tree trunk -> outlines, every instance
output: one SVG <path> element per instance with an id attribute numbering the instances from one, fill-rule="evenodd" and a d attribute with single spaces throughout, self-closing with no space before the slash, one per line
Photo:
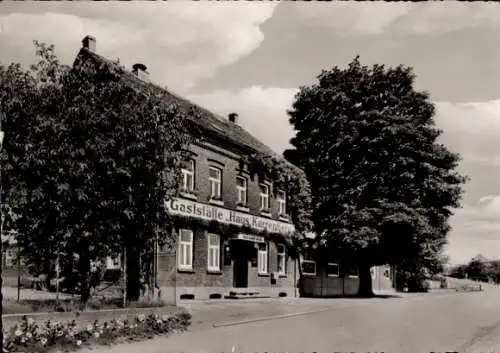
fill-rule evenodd
<path id="1" fill-rule="evenodd" d="M 140 280 L 140 266 L 139 255 L 135 248 L 127 248 L 127 265 L 126 274 L 127 278 L 126 289 L 126 293 L 127 301 L 137 301 L 140 296 L 141 285 Z"/>
<path id="2" fill-rule="evenodd" d="M 372 279 L 370 269 L 370 265 L 368 264 L 361 264 L 359 267 L 359 289 L 357 295 L 359 297 L 366 298 L 370 298 L 375 296 L 372 286 Z"/>
<path id="3" fill-rule="evenodd" d="M 79 288 L 80 292 L 80 302 L 85 305 L 89 300 L 91 295 L 90 292 L 90 259 L 84 254 L 79 254 L 80 256 L 78 263 L 78 265 L 80 276 L 80 284 Z M 75 285 L 77 282 L 75 280 Z"/>

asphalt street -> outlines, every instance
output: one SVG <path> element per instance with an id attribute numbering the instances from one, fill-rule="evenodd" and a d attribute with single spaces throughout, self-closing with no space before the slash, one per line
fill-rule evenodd
<path id="1" fill-rule="evenodd" d="M 152 353 L 183 352 L 351 352 L 500 352 L 500 290 L 496 288 L 484 292 L 432 295 L 385 299 L 303 299 L 287 302 L 266 303 L 264 311 L 268 313 L 266 320 L 250 321 L 259 317 L 243 315 L 239 318 L 231 304 L 218 304 L 210 308 L 212 312 L 233 310 L 234 314 L 219 321 L 215 327 L 200 324 L 208 318 L 209 309 L 194 305 L 190 308 L 193 312 L 193 331 L 184 334 L 102 350 L 102 352 L 131 352 Z"/>

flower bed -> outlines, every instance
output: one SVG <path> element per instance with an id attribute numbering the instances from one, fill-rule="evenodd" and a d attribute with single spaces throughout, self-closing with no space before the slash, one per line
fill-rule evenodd
<path id="1" fill-rule="evenodd" d="M 75 321 L 65 323 L 47 321 L 44 325 L 39 325 L 32 319 L 25 316 L 20 323 L 4 334 L 4 352 L 26 353 L 67 351 L 76 350 L 83 346 L 106 345 L 133 340 L 142 340 L 152 338 L 157 335 L 162 335 L 172 332 L 184 331 L 190 324 L 191 314 L 184 312 L 169 316 L 160 317 L 155 314 L 146 315 L 142 314 L 137 315 L 134 320 L 113 320 L 101 323 L 97 321 L 82 328 L 77 326 Z"/>

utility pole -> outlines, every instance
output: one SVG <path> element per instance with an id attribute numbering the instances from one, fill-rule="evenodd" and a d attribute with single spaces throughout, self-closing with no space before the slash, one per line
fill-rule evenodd
<path id="1" fill-rule="evenodd" d="M 127 268 L 126 263 L 127 265 L 127 259 L 126 246 L 124 246 L 123 255 L 123 267 L 122 265 L 123 271 L 123 308 L 127 307 L 126 306 L 127 288 Z"/>
<path id="2" fill-rule="evenodd" d="M 4 339 L 3 330 L 3 297 L 2 292 L 3 282 L 2 278 L 3 262 L 3 211 L 2 195 L 3 191 L 1 175 L 1 170 L 2 166 L 0 164 L 0 254 L 1 258 L 0 265 L 0 352 L 3 352 L 3 337 Z M 2 151 L 4 135 L 2 128 L 2 121 L 4 116 L 0 111 L 0 152 Z"/>

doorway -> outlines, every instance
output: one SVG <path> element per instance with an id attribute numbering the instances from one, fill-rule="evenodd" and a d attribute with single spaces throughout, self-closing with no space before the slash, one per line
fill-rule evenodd
<path id="1" fill-rule="evenodd" d="M 231 240 L 231 251 L 233 255 L 233 286 L 236 288 L 248 288 L 248 263 L 249 259 L 248 242 L 241 240 Z"/>

